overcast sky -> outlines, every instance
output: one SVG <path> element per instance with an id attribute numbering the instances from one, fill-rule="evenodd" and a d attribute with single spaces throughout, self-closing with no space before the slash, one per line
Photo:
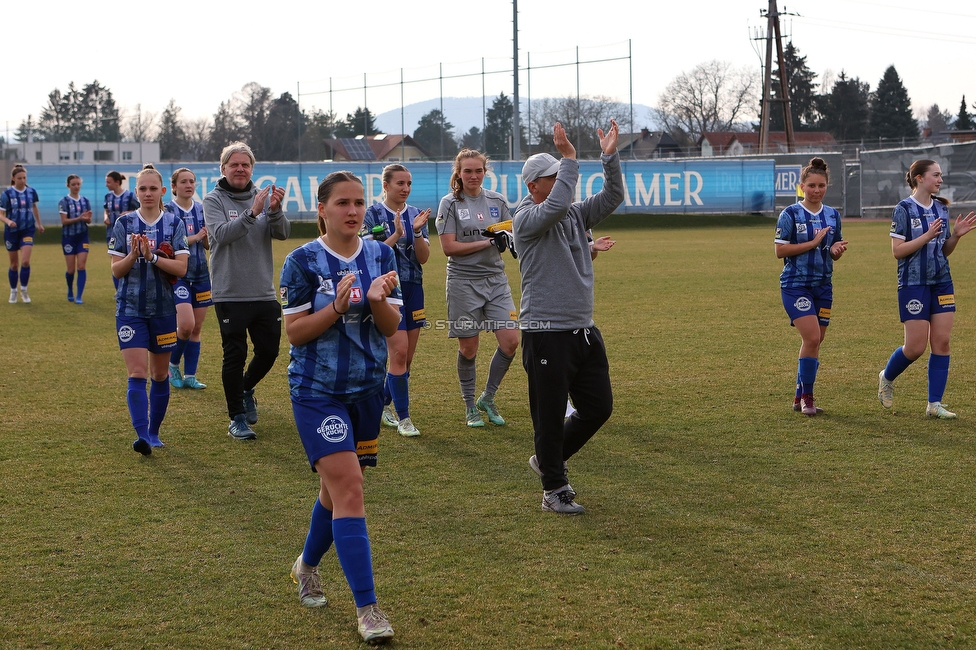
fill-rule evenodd
<path id="1" fill-rule="evenodd" d="M 1 15 L 6 66 L 4 90 L 0 96 L 0 127 L 13 132 L 29 113 L 37 117 L 50 91 L 97 80 L 110 89 L 122 110 L 160 112 L 172 97 L 188 118 L 209 116 L 246 83 L 254 81 L 279 93 L 301 94 L 302 108 L 329 108 L 329 78 L 334 89 L 360 88 L 333 94 L 333 107 L 341 116 L 363 104 L 363 74 L 370 84 L 397 83 L 402 73 L 407 81 L 437 77 L 442 63 L 444 76 L 481 72 L 508 71 L 485 77 L 486 94 L 512 93 L 512 5 L 510 1 L 448 2 L 443 0 L 348 2 L 281 0 L 275 2 L 113 3 L 82 1 L 37 0 Z M 576 68 L 543 67 L 577 60 L 587 60 L 626 57 L 631 39 L 634 102 L 653 106 L 670 80 L 699 63 L 716 58 L 759 71 L 764 44 L 750 39 L 765 30 L 764 0 L 686 0 L 679 2 L 604 0 L 520 1 L 519 6 L 519 41 L 522 63 L 537 69 L 521 75 L 521 96 L 564 96 L 576 93 Z M 875 88 L 886 67 L 894 63 L 917 110 L 936 103 L 956 114 L 962 95 L 976 103 L 976 5 L 970 0 L 947 0 L 937 3 L 854 0 L 819 0 L 794 6 L 780 2 L 780 10 L 801 15 L 783 17 L 783 27 L 819 78 L 844 70 Z M 581 93 L 610 96 L 625 103 L 631 94 L 627 59 L 580 66 Z M 368 91 L 368 107 L 377 114 L 400 106 L 400 89 L 397 85 Z M 444 81 L 444 96 L 481 96 L 481 75 Z M 404 98 L 406 104 L 438 96 L 438 81 L 407 83 Z"/>

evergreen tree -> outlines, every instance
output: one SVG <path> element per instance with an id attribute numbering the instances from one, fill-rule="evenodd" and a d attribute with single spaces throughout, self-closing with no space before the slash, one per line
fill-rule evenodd
<path id="1" fill-rule="evenodd" d="M 14 138 L 18 142 L 40 141 L 43 140 L 43 135 L 39 133 L 37 124 L 32 120 L 32 115 L 28 115 L 27 119 L 20 124 L 15 132 Z"/>
<path id="2" fill-rule="evenodd" d="M 857 78 L 848 78 L 843 70 L 828 94 L 818 96 L 816 105 L 821 117 L 819 128 L 830 133 L 839 142 L 860 140 L 868 135 L 869 101 L 870 94 L 868 84 L 862 82 Z"/>
<path id="3" fill-rule="evenodd" d="M 358 107 L 354 114 L 347 114 L 345 122 L 337 125 L 335 137 L 355 137 L 359 135 L 376 135 L 381 132 L 375 124 L 375 116 L 370 112 L 368 108 Z"/>
<path id="4" fill-rule="evenodd" d="M 323 142 L 334 137 L 338 126 L 336 115 L 332 112 L 325 112 L 314 108 L 311 113 L 303 113 L 302 143 L 301 148 L 303 160 L 323 160 L 326 156 L 326 149 Z"/>
<path id="5" fill-rule="evenodd" d="M 418 127 L 413 134 L 414 140 L 423 148 L 439 159 L 453 158 L 457 152 L 457 145 L 453 133 L 454 125 L 447 121 L 440 109 L 434 109 L 420 118 Z"/>
<path id="6" fill-rule="evenodd" d="M 76 119 L 78 125 L 79 141 L 89 141 L 116 142 L 121 139 L 119 111 L 114 101 L 111 91 L 96 80 L 84 86 L 78 97 Z"/>
<path id="7" fill-rule="evenodd" d="M 814 81 L 817 75 L 808 68 L 805 56 L 799 56 L 799 51 L 790 41 L 784 49 L 783 58 L 787 76 L 787 87 L 789 95 L 793 127 L 794 131 L 811 130 L 815 127 L 816 115 Z M 771 95 L 774 100 L 770 109 L 771 131 L 785 131 L 782 104 L 776 100 L 781 98 L 779 66 L 772 68 Z"/>
<path id="8" fill-rule="evenodd" d="M 513 132 L 514 106 L 511 100 L 502 92 L 493 102 L 491 107 L 487 111 L 485 129 L 483 134 L 485 153 L 490 157 L 496 159 L 506 159 L 510 157 L 511 148 L 509 143 Z"/>
<path id="9" fill-rule="evenodd" d="M 175 100 L 171 99 L 160 118 L 158 141 L 160 146 L 160 159 L 174 161 L 183 159 L 187 136 L 180 116 L 181 108 L 175 104 Z"/>
<path id="10" fill-rule="evenodd" d="M 957 130 L 971 130 L 975 128 L 972 116 L 968 113 L 965 95 L 963 95 L 958 115 L 957 116 L 954 127 Z"/>
<path id="11" fill-rule="evenodd" d="M 213 118 L 213 124 L 210 131 L 207 158 L 213 160 L 219 160 L 220 154 L 224 147 L 230 143 L 244 139 L 244 127 L 232 111 L 229 102 L 221 102 Z"/>
<path id="12" fill-rule="evenodd" d="M 483 142 L 483 135 L 480 129 L 476 127 L 471 127 L 471 129 L 466 133 L 462 135 L 458 143 L 460 148 L 466 148 L 476 150 L 482 150 Z"/>
<path id="13" fill-rule="evenodd" d="M 268 112 L 265 130 L 264 159 L 274 161 L 294 161 L 298 159 L 299 122 L 301 118 L 297 103 L 290 93 L 286 92 L 273 101 Z"/>
<path id="14" fill-rule="evenodd" d="M 870 113 L 870 137 L 882 140 L 899 140 L 906 139 L 914 144 L 919 135 L 918 123 L 913 116 L 909 96 L 893 65 L 887 68 L 872 98 Z"/>

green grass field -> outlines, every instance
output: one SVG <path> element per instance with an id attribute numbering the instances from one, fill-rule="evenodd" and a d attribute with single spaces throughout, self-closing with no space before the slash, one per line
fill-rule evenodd
<path id="1" fill-rule="evenodd" d="M 894 410 L 885 412 L 876 401 L 877 373 L 901 339 L 887 222 L 845 223 L 850 250 L 835 268 L 833 321 L 822 349 L 817 397 L 827 414 L 809 419 L 791 411 L 799 336 L 790 329 L 780 302 L 771 220 L 761 226 L 609 230 L 619 243 L 597 259 L 596 318 L 608 344 L 616 401 L 614 417 L 569 466 L 585 515 L 569 519 L 540 511 L 541 485 L 525 462 L 533 450 L 524 371 L 516 361 L 497 396 L 507 427 L 465 428 L 455 370 L 456 344 L 436 329 L 423 332 L 412 374 L 412 416 L 423 436 L 410 440 L 382 430 L 379 467 L 367 473 L 367 508 L 379 599 L 396 629 L 395 648 L 931 648 L 976 646 L 976 571 L 974 546 L 976 239 L 964 239 L 951 259 L 959 306 L 946 402 L 960 417 L 952 422 L 925 420 L 925 360 L 897 380 Z M 324 648 L 357 646 L 353 603 L 333 551 L 320 566 L 330 606 L 313 612 L 300 607 L 288 570 L 302 547 L 317 486 L 294 429 L 286 383 L 287 347 L 257 393 L 261 412 L 254 444 L 229 439 L 219 376 L 219 336 L 212 312 L 206 322 L 199 378 L 210 386 L 203 392 L 174 391 L 161 436 L 168 446 L 146 459 L 134 453 L 125 399 L 125 370 L 116 344 L 108 257 L 95 236 L 84 307 L 65 302 L 61 249 L 52 243 L 35 247 L 30 305 L 0 303 L 0 647 L 14 648 Z M 444 318 L 444 258 L 436 249 L 427 268 L 428 318 Z M 478 384 L 483 384 L 493 340 L 482 336 Z M 302 239 L 276 244 L 277 263 Z M 506 256 L 516 295 L 517 265 Z"/>

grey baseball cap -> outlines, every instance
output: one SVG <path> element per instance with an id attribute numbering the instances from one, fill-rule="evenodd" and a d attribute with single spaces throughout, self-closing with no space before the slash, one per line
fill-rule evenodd
<path id="1" fill-rule="evenodd" d="M 544 177 L 551 176 L 557 173 L 559 168 L 559 161 L 551 155 L 547 153 L 540 153 L 532 156 L 527 159 L 523 166 L 522 173 L 522 180 L 526 183 L 535 181 L 539 178 Z"/>

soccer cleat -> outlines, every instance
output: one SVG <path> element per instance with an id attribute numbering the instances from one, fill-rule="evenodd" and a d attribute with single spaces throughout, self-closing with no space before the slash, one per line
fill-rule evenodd
<path id="1" fill-rule="evenodd" d="M 470 427 L 483 427 L 485 424 L 477 407 L 466 408 L 466 424 Z"/>
<path id="2" fill-rule="evenodd" d="M 246 420 L 248 424 L 256 424 L 258 420 L 258 414 L 257 401 L 254 395 L 254 389 L 253 389 L 243 391 L 243 404 L 246 416 Z"/>
<path id="3" fill-rule="evenodd" d="M 184 388 L 184 380 L 179 365 L 170 363 L 169 366 L 169 380 L 172 387 L 177 388 Z"/>
<path id="4" fill-rule="evenodd" d="M 570 515 L 578 515 L 584 513 L 585 509 L 574 501 L 576 494 L 568 484 L 556 490 L 544 491 L 542 503 L 542 509 L 546 511 Z"/>
<path id="5" fill-rule="evenodd" d="M 312 567 L 304 564 L 301 554 L 296 560 L 291 570 L 290 576 L 298 586 L 299 597 L 302 605 L 309 608 L 324 607 L 328 602 L 321 587 L 319 575 L 316 567 Z"/>
<path id="6" fill-rule="evenodd" d="M 26 287 L 21 287 L 20 292 L 21 301 L 26 304 L 31 303 L 31 299 L 29 295 Z"/>
<path id="7" fill-rule="evenodd" d="M 879 374 L 879 379 L 878 398 L 884 408 L 891 408 L 893 404 L 893 382 L 887 379 L 884 374 L 884 369 Z"/>
<path id="8" fill-rule="evenodd" d="M 816 416 L 818 414 L 818 410 L 815 404 L 813 395 L 808 393 L 801 395 L 801 413 L 810 417 Z"/>
<path id="9" fill-rule="evenodd" d="M 949 411 L 939 402 L 928 402 L 926 409 L 926 416 L 929 417 L 941 419 L 954 419 L 957 417 L 956 413 Z"/>
<path id="10" fill-rule="evenodd" d="M 81 296 L 77 296 L 75 299 L 74 303 L 80 305 L 84 304 Z"/>
<path id="11" fill-rule="evenodd" d="M 207 385 L 198 381 L 195 376 L 191 375 L 183 376 L 182 387 L 189 389 L 200 390 L 205 389 Z"/>
<path id="12" fill-rule="evenodd" d="M 793 403 L 793 411 L 797 412 L 801 412 L 802 406 L 800 397 L 795 397 Z M 823 413 L 823 409 L 816 405 L 816 414 L 818 415 Z"/>
<path id="13" fill-rule="evenodd" d="M 9 303 L 14 304 L 17 302 L 18 293 L 16 287 L 15 289 L 11 289 L 10 292 Z"/>
<path id="14" fill-rule="evenodd" d="M 401 436 L 408 437 L 415 437 L 420 435 L 420 432 L 413 424 L 410 417 L 407 417 L 400 420 L 398 424 L 398 432 Z"/>
<path id="15" fill-rule="evenodd" d="M 360 634 L 365 642 L 370 643 L 382 643 L 394 636 L 394 632 L 386 615 L 374 603 L 361 608 L 357 608 L 358 628 Z"/>
<path id="16" fill-rule="evenodd" d="M 241 414 L 234 417 L 228 428 L 228 435 L 239 440 L 253 440 L 257 438 L 256 434 L 250 427 L 245 415 Z"/>
<path id="17" fill-rule="evenodd" d="M 143 455 L 144 456 L 148 456 L 152 454 L 152 448 L 148 440 L 141 438 L 137 438 L 132 444 L 133 450 Z"/>
<path id="18" fill-rule="evenodd" d="M 504 425 L 505 421 L 500 414 L 495 404 L 493 396 L 489 397 L 486 393 L 483 393 L 476 402 L 476 408 L 486 413 L 489 421 L 490 422 L 495 425 Z"/>
<path id="19" fill-rule="evenodd" d="M 391 403 L 386 405 L 383 410 L 381 420 L 383 425 L 391 427 L 397 427 L 399 420 L 394 405 Z"/>

